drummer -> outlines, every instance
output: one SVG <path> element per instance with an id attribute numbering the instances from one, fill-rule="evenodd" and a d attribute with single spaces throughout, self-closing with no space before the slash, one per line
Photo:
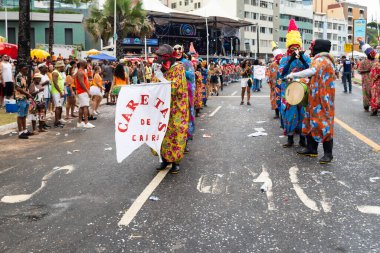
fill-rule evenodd
<path id="1" fill-rule="evenodd" d="M 316 40 L 310 47 L 312 57 L 314 58 L 309 69 L 300 72 L 288 74 L 287 78 L 300 78 L 311 77 L 309 84 L 310 91 L 308 95 L 308 103 L 302 126 L 302 132 L 307 138 L 307 147 L 301 149 L 296 153 L 312 157 L 318 157 L 318 143 L 323 142 L 324 156 L 318 161 L 322 164 L 330 163 L 333 159 L 332 151 L 333 147 L 334 121 L 335 109 L 334 105 L 335 97 L 335 65 L 334 58 L 329 54 L 331 47 L 331 42 L 327 40 Z"/>
<path id="2" fill-rule="evenodd" d="M 281 78 L 285 78 L 290 73 L 298 72 L 308 68 L 311 61 L 310 57 L 304 54 L 304 52 L 300 50 L 302 46 L 302 39 L 294 19 L 291 19 L 289 23 L 288 33 L 286 36 L 286 43 L 287 51 L 286 55 L 280 60 L 279 71 L 281 74 Z M 285 97 L 285 92 L 287 85 L 287 81 L 281 81 L 281 125 L 284 130 L 284 134 L 288 137 L 287 143 L 283 145 L 284 148 L 288 148 L 294 146 L 294 133 L 301 132 L 302 126 L 302 122 L 305 111 L 304 105 L 291 105 L 286 102 Z M 304 136 L 300 134 L 300 140 L 299 145 L 305 147 L 306 145 L 306 141 Z"/>

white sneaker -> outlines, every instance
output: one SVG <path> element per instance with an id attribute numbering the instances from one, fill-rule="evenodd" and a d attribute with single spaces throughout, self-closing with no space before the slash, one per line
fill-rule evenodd
<path id="1" fill-rule="evenodd" d="M 95 111 L 92 113 L 96 116 L 100 115 L 99 114 L 99 113 Z"/>
<path id="2" fill-rule="evenodd" d="M 67 121 L 63 119 L 58 120 L 62 123 L 67 123 Z"/>
<path id="3" fill-rule="evenodd" d="M 85 123 L 83 122 L 79 123 L 77 123 L 77 128 L 84 128 L 85 127 Z"/>
<path id="4" fill-rule="evenodd" d="M 95 126 L 93 124 L 89 123 L 88 123 L 84 125 L 84 128 L 95 128 Z"/>

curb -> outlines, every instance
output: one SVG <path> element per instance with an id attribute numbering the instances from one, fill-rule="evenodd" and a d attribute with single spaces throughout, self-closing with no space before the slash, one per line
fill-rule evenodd
<path id="1" fill-rule="evenodd" d="M 12 123 L 0 126 L 0 134 L 7 134 L 9 132 L 13 130 L 17 130 L 17 122 L 13 122 L 15 123 Z M 102 99 L 101 104 L 100 102 L 100 106 L 105 105 L 106 103 L 106 99 Z M 30 122 L 28 119 L 27 121 L 27 126 L 31 125 L 30 124 Z M 48 119 L 50 119 L 49 117 Z"/>

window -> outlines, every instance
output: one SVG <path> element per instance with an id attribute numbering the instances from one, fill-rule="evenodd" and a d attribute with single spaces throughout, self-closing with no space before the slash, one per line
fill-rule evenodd
<path id="1" fill-rule="evenodd" d="M 352 26 L 348 26 L 348 32 L 352 32 Z"/>
<path id="2" fill-rule="evenodd" d="M 197 3 L 194 3 L 194 9 L 197 9 Z"/>
<path id="3" fill-rule="evenodd" d="M 258 27 L 254 26 L 251 26 L 251 32 L 256 33 L 256 28 Z"/>
<path id="4" fill-rule="evenodd" d="M 328 29 L 332 29 L 332 23 L 330 22 L 328 22 Z"/>
<path id="5" fill-rule="evenodd" d="M 260 27 L 260 31 L 261 33 L 265 33 L 266 32 L 266 28 L 264 27 Z"/>
<path id="6" fill-rule="evenodd" d="M 171 6 L 172 9 L 176 9 L 177 5 L 177 3 L 172 3 Z"/>
<path id="7" fill-rule="evenodd" d="M 199 1 L 198 6 L 198 8 L 201 8 L 201 3 Z"/>
<path id="8" fill-rule="evenodd" d="M 252 39 L 251 41 L 251 45 L 254 46 L 255 44 L 255 39 Z"/>
<path id="9" fill-rule="evenodd" d="M 16 28 L 12 27 L 8 27 L 8 43 L 16 44 Z"/>
<path id="10" fill-rule="evenodd" d="M 353 10 L 350 6 L 348 9 L 348 14 L 352 15 Z"/>
<path id="11" fill-rule="evenodd" d="M 189 0 L 185 0 L 184 3 L 185 6 L 189 5 Z"/>
<path id="12" fill-rule="evenodd" d="M 333 34 L 333 40 L 335 40 L 335 42 L 338 38 L 337 34 Z"/>
<path id="13" fill-rule="evenodd" d="M 182 6 L 182 1 L 179 1 L 179 6 Z"/>
<path id="14" fill-rule="evenodd" d="M 338 25 L 339 24 L 335 23 L 333 25 L 333 30 L 337 30 Z"/>
<path id="15" fill-rule="evenodd" d="M 35 44 L 35 29 L 33 28 L 31 28 L 30 33 L 30 46 L 32 49 L 36 47 Z"/>
<path id="16" fill-rule="evenodd" d="M 333 51 L 337 51 L 337 45 L 335 44 L 333 44 Z"/>
<path id="17" fill-rule="evenodd" d="M 332 36 L 332 34 L 331 33 L 327 33 L 327 39 L 330 40 L 331 40 Z"/>
<path id="18" fill-rule="evenodd" d="M 351 23 L 353 22 L 353 18 L 352 17 L 348 17 L 348 22 Z"/>
<path id="19" fill-rule="evenodd" d="M 258 4 L 259 0 L 251 0 L 251 5 L 254 6 L 258 6 Z"/>
<path id="20" fill-rule="evenodd" d="M 73 45 L 73 29 L 71 28 L 65 28 L 65 45 Z"/>
<path id="21" fill-rule="evenodd" d="M 49 28 L 45 28 L 45 44 L 49 44 Z"/>
<path id="22" fill-rule="evenodd" d="M 270 34 L 273 34 L 273 28 L 268 28 Z"/>
<path id="23" fill-rule="evenodd" d="M 268 8 L 268 2 L 264 1 L 261 0 L 260 3 L 260 7 L 263 8 Z"/>
<path id="24" fill-rule="evenodd" d="M 244 3 L 245 4 L 247 4 L 247 6 L 250 2 L 250 0 L 245 0 Z"/>

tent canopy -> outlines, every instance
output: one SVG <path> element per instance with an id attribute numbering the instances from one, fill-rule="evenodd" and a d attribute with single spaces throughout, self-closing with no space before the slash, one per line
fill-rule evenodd
<path id="1" fill-rule="evenodd" d="M 94 55 L 90 55 L 87 57 L 93 60 L 101 60 L 116 61 L 117 59 L 115 57 L 108 55 L 104 53 L 99 53 L 101 54 Z"/>
<path id="2" fill-rule="evenodd" d="M 222 8 L 219 1 L 217 0 L 211 0 L 203 7 L 193 11 L 192 11 L 188 13 L 202 17 L 203 19 L 207 18 L 209 20 L 210 24 L 213 23 L 213 26 L 217 28 L 231 27 L 236 28 L 252 25 L 254 25 L 252 23 L 239 18 L 228 13 Z"/>
<path id="3" fill-rule="evenodd" d="M 166 6 L 158 0 L 144 0 L 142 1 L 143 5 L 143 9 L 147 12 L 147 15 L 152 17 L 155 21 L 158 24 L 163 25 L 161 24 L 166 24 L 170 22 L 187 23 L 192 22 L 195 20 L 200 20 L 201 18 L 202 17 L 185 12 L 174 10 Z"/>

